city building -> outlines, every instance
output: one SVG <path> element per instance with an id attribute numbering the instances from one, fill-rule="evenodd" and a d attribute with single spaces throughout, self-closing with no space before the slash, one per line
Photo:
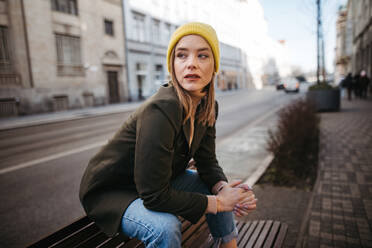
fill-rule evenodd
<path id="1" fill-rule="evenodd" d="M 86 107 L 126 101 L 128 97 L 128 90 L 126 86 L 125 53 L 123 19 L 123 8 L 121 0 L 99 0 L 95 1 L 85 0 L 0 0 L 0 116 L 37 113 Z"/>
<path id="2" fill-rule="evenodd" d="M 134 101 L 146 98 L 154 94 L 159 87 L 170 79 L 167 68 L 166 61 L 166 55 L 168 43 L 171 35 L 177 27 L 188 21 L 183 18 L 174 18 L 172 14 L 166 15 L 164 11 L 169 10 L 175 4 L 179 3 L 181 1 L 150 1 L 124 0 L 124 9 L 128 56 L 128 69 L 129 79 L 128 86 L 130 99 Z M 221 58 L 220 63 L 220 72 L 216 78 L 216 82 L 217 89 L 224 90 L 243 88 L 248 88 L 248 76 L 245 53 L 240 48 L 221 42 L 220 47 Z"/>
<path id="3" fill-rule="evenodd" d="M 372 71 L 372 2 L 369 0 L 348 0 L 348 11 L 351 11 L 352 24 L 353 28 L 352 33 L 353 48 L 352 65 L 353 74 L 359 73 L 361 70 L 365 70 L 370 78 Z"/>
<path id="4" fill-rule="evenodd" d="M 372 74 L 372 2 L 369 0 L 349 0 L 346 6 L 340 8 L 338 19 L 336 24 L 337 32 L 335 64 L 335 83 L 339 83 L 340 79 L 350 73 L 354 75 L 359 74 L 361 70 L 365 70 L 370 78 Z"/>
<path id="5" fill-rule="evenodd" d="M 197 0 L 124 0 L 131 9 L 139 10 L 154 19 L 177 25 L 192 21 L 198 21 L 208 23 L 214 27 L 221 42 L 242 51 L 240 57 L 234 60 L 241 60 L 242 63 L 240 71 L 244 73 L 244 76 L 237 77 L 239 81 L 238 86 L 261 88 L 263 84 L 262 78 L 266 64 L 271 62 L 272 59 L 276 61 L 278 56 L 288 57 L 283 46 L 277 46 L 278 41 L 273 40 L 268 36 L 267 27 L 267 23 L 264 17 L 262 7 L 258 0 L 219 0 L 217 5 L 215 0 L 205 0 L 201 1 Z M 282 63 L 275 61 L 278 67 L 279 77 L 285 69 L 281 69 Z M 221 74 L 218 79 L 225 76 L 222 75 L 223 68 L 221 68 Z M 276 52 L 277 49 L 282 50 L 282 52 Z M 224 53 L 222 45 L 221 53 Z M 225 85 L 223 82 L 218 85 Z M 224 61 L 221 61 L 222 66 Z"/>

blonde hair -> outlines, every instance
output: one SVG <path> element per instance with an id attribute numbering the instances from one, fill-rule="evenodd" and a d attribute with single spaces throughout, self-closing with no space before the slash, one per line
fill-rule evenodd
<path id="1" fill-rule="evenodd" d="M 210 82 L 202 91 L 207 93 L 202 99 L 200 103 L 201 105 L 201 109 L 195 117 L 199 120 L 199 122 L 206 126 L 214 126 L 216 118 L 215 107 L 215 90 L 214 85 L 215 71 Z M 191 118 L 194 106 L 192 102 L 192 98 L 186 90 L 182 88 L 176 77 L 174 68 L 175 50 L 175 45 L 171 52 L 170 57 L 170 65 L 171 83 L 174 87 L 185 112 L 185 117 L 183 121 L 184 125 L 188 119 Z"/>

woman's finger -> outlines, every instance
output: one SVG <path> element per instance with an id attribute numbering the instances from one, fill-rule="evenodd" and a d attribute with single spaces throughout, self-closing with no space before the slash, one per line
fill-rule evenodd
<path id="1" fill-rule="evenodd" d="M 242 180 L 236 180 L 232 181 L 233 182 L 226 184 L 231 187 L 235 187 L 241 184 L 242 182 Z"/>

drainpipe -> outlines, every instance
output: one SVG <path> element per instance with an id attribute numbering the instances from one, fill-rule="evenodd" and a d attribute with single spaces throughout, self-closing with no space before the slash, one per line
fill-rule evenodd
<path id="1" fill-rule="evenodd" d="M 21 8 L 23 25 L 25 35 L 26 51 L 27 60 L 28 64 L 29 72 L 30 84 L 31 88 L 34 88 L 34 84 L 32 72 L 32 68 L 30 56 L 30 51 L 28 38 L 27 25 L 25 13 L 24 2 L 24 0 L 20 0 L 21 4 Z"/>
<path id="2" fill-rule="evenodd" d="M 126 6 L 125 1 L 127 0 L 123 0 L 121 1 L 122 5 L 122 9 L 123 25 L 124 30 L 123 35 L 124 33 L 124 38 L 125 60 L 126 79 L 127 83 L 127 101 L 131 102 L 132 101 L 130 92 L 129 79 L 129 73 L 128 56 L 129 56 L 127 44 L 127 28 L 125 18 L 126 13 L 125 8 Z"/>

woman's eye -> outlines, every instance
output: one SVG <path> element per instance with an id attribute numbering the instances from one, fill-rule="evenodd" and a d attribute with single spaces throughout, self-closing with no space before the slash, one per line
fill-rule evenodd
<path id="1" fill-rule="evenodd" d="M 182 53 L 178 53 L 176 56 L 179 58 L 185 58 L 186 56 L 186 54 Z"/>
<path id="2" fill-rule="evenodd" d="M 207 58 L 210 57 L 206 54 L 199 54 L 199 58 Z"/>

